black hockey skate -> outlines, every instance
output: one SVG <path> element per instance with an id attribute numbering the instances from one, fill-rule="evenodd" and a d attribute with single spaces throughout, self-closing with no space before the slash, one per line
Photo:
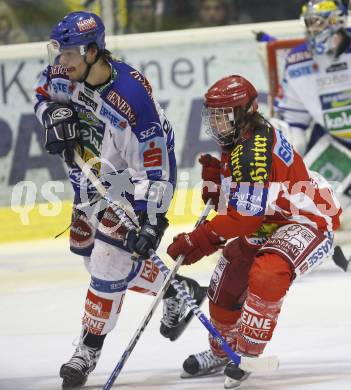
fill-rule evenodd
<path id="1" fill-rule="evenodd" d="M 184 299 L 180 298 L 172 286 L 168 290 L 165 295 L 163 309 L 163 316 L 161 320 L 160 333 L 165 337 L 170 339 L 170 341 L 175 341 L 183 332 L 192 319 L 194 314 L 190 311 Z M 194 280 L 180 275 L 176 275 L 176 278 L 194 299 L 196 304 L 200 306 L 206 297 L 207 287 L 202 287 Z"/>
<path id="2" fill-rule="evenodd" d="M 181 374 L 181 378 L 189 378 L 203 376 L 212 375 L 223 370 L 229 360 L 228 358 L 221 358 L 217 357 L 213 354 L 211 349 L 189 356 L 183 363 L 183 373 Z"/>
<path id="3" fill-rule="evenodd" d="M 251 373 L 243 370 L 238 367 L 232 362 L 230 362 L 225 368 L 224 373 L 226 376 L 224 387 L 226 389 L 231 389 L 239 387 L 242 382 L 248 378 Z"/>
<path id="4" fill-rule="evenodd" d="M 65 389 L 83 386 L 87 382 L 88 376 L 95 368 L 101 353 L 101 349 L 89 347 L 80 342 L 75 351 L 71 359 L 66 363 L 61 366 L 60 373 L 60 377 L 63 378 L 62 388 Z"/>

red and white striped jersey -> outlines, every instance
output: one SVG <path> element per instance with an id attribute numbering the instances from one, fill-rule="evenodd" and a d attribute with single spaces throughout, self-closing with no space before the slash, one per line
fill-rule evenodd
<path id="1" fill-rule="evenodd" d="M 221 161 L 222 189 L 226 191 L 229 196 L 228 203 L 223 211 L 218 213 L 210 223 L 213 230 L 222 237 L 227 238 L 253 234 L 258 237 L 267 236 L 279 226 L 292 223 L 309 225 L 321 231 L 330 232 L 335 230 L 339 227 L 340 205 L 330 184 L 320 175 L 307 169 L 302 158 L 285 138 L 281 131 L 263 124 L 260 128 L 247 133 L 228 152 L 223 152 Z"/>

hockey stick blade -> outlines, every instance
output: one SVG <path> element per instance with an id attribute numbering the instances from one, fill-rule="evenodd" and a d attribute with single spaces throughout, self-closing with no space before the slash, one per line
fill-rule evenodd
<path id="1" fill-rule="evenodd" d="M 349 266 L 351 259 L 347 260 L 340 246 L 335 246 L 334 253 L 332 257 L 333 260 L 336 265 L 346 272 L 348 271 Z"/>
<path id="2" fill-rule="evenodd" d="M 277 357 L 275 356 L 260 357 L 260 358 L 245 357 L 243 356 L 239 365 L 239 369 L 240 368 L 245 371 L 252 372 L 268 372 L 273 371 L 278 369 L 279 365 L 279 361 Z"/>
<path id="3" fill-rule="evenodd" d="M 200 307 L 195 304 L 193 298 L 177 280 L 173 279 L 171 283 L 178 293 L 180 297 L 184 299 L 190 310 L 194 313 L 209 332 L 216 340 L 226 354 L 239 368 L 252 372 L 269 372 L 277 369 L 279 365 L 278 359 L 276 356 L 266 357 L 242 357 L 233 351 L 218 331 L 210 322 L 203 312 L 201 311 Z M 150 250 L 150 256 L 152 260 L 164 275 L 167 276 L 170 271 L 156 253 Z"/>

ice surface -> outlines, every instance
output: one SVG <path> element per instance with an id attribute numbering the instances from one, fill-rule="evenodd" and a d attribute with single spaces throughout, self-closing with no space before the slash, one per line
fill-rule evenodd
<path id="1" fill-rule="evenodd" d="M 74 348 L 71 343 L 79 334 L 83 303 L 89 278 L 80 258 L 69 253 L 68 245 L 65 239 L 0 245 L 0 349 L 0 390 L 52 390 L 61 388 L 61 381 L 58 375 L 60 365 L 70 358 Z M 285 301 L 275 334 L 265 353 L 279 355 L 280 369 L 274 373 L 253 375 L 239 388 L 244 389 L 295 390 L 349 390 L 351 386 L 351 272 L 346 274 L 329 261 L 315 272 L 295 284 L 291 289 Z M 162 338 L 158 332 L 161 310 L 160 306 L 135 348 L 113 388 L 144 390 L 208 390 L 223 389 L 224 375 L 194 379 L 179 379 L 182 363 L 188 355 L 208 348 L 206 331 L 196 317 L 179 341 L 171 342 Z M 152 301 L 151 297 L 129 291 L 117 327 L 107 338 L 99 364 L 88 380 L 86 389 L 102 388 Z M 215 264 L 212 259 L 181 269 L 184 274 L 193 276 L 201 282 L 207 284 Z M 346 254 L 351 256 L 351 245 L 344 247 Z M 176 231 L 169 230 L 168 238 Z M 207 302 L 202 309 L 207 313 Z M 164 254 L 164 246 L 158 253 Z M 190 225 L 183 230 L 191 230 Z"/>

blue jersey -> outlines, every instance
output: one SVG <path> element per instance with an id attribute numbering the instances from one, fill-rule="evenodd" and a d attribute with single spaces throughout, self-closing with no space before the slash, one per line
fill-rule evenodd
<path id="1" fill-rule="evenodd" d="M 299 132 L 303 141 L 303 135 L 312 122 L 318 124 L 328 133 L 351 150 L 351 45 L 336 59 L 326 53 L 317 55 L 313 55 L 307 43 L 303 43 L 291 50 L 286 59 L 281 95 L 275 102 L 275 107 L 282 118 L 289 124 L 293 131 Z"/>
<path id="2" fill-rule="evenodd" d="M 176 184 L 176 161 L 174 151 L 174 134 L 171 126 L 160 106 L 153 96 L 151 87 L 146 78 L 139 72 L 123 62 L 111 60 L 110 64 L 112 73 L 110 81 L 103 85 L 97 87 L 93 87 L 83 82 L 72 83 L 68 78 L 64 69 L 61 65 L 49 66 L 41 75 L 35 90 L 34 105 L 36 114 L 41 124 L 43 113 L 51 101 L 65 102 L 73 104 L 78 114 L 80 122 L 80 142 L 83 158 L 86 162 L 92 158 L 97 158 L 94 171 L 103 178 L 112 172 L 128 170 L 129 177 L 128 182 L 132 184 L 132 191 L 127 190 L 129 199 L 132 203 L 135 210 L 145 210 L 150 199 L 150 189 L 156 185 L 161 188 L 174 188 Z M 71 168 L 68 173 L 76 193 L 82 190 L 84 176 L 78 168 Z M 88 184 L 85 189 L 89 192 L 94 192 L 94 188 Z"/>

